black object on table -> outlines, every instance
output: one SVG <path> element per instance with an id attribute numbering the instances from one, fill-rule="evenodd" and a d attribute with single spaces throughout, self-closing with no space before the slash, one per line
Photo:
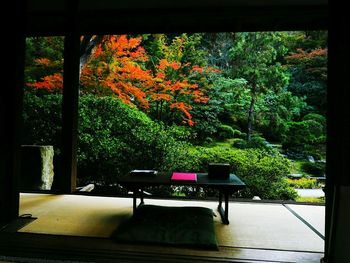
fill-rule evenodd
<path id="1" fill-rule="evenodd" d="M 197 181 L 175 181 L 171 180 L 171 174 L 162 173 L 158 173 L 153 176 L 140 176 L 133 174 L 129 174 L 118 179 L 118 183 L 133 192 L 133 212 L 135 212 L 137 207 L 137 198 L 140 198 L 140 204 L 138 205 L 144 204 L 144 199 L 143 192 L 144 188 L 150 186 L 173 185 L 193 186 L 207 188 L 217 189 L 219 192 L 219 201 L 218 210 L 220 214 L 223 224 L 229 224 L 228 216 L 229 202 L 229 196 L 245 187 L 245 183 L 240 180 L 236 175 L 231 173 L 228 178 L 224 179 L 215 179 L 209 178 L 207 173 L 197 173 Z M 224 209 L 222 205 L 224 197 Z"/>

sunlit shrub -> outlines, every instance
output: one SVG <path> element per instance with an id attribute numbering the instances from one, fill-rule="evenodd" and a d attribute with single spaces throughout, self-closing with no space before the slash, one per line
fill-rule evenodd
<path id="1" fill-rule="evenodd" d="M 299 179 L 288 179 L 288 182 L 291 187 L 296 188 L 305 189 L 309 189 L 318 188 L 318 184 L 316 179 L 310 178 L 301 178 Z"/>

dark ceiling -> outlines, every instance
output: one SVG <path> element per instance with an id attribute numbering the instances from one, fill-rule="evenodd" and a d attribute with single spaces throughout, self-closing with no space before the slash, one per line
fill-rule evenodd
<path id="1" fill-rule="evenodd" d="M 136 0 L 130 1 L 102 0 L 67 1 L 53 0 L 28 0 L 25 14 L 27 35 L 61 35 L 73 30 L 81 34 L 137 33 L 170 32 L 194 32 L 217 31 L 239 31 L 284 30 L 327 29 L 328 25 L 328 2 L 324 0 L 299 0 L 295 1 L 285 0 L 217 0 L 209 1 L 205 0 L 149 1 Z"/>

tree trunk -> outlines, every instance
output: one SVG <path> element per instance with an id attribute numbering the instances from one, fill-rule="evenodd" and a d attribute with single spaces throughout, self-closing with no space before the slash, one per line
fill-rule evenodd
<path id="1" fill-rule="evenodd" d="M 79 77 L 81 74 L 81 72 L 84 67 L 88 62 L 93 53 L 94 48 L 102 42 L 103 38 L 103 35 L 99 36 L 87 35 L 88 36 L 84 36 L 81 41 L 80 52 L 80 66 Z"/>
<path id="2" fill-rule="evenodd" d="M 252 88 L 252 94 L 251 101 L 248 114 L 248 128 L 247 137 L 247 141 L 250 141 L 253 130 L 254 112 L 254 108 L 256 100 L 256 88 L 255 84 Z"/>
<path id="3" fill-rule="evenodd" d="M 161 101 L 160 104 L 159 117 L 158 116 L 159 121 L 162 121 L 163 105 L 163 101 Z"/>

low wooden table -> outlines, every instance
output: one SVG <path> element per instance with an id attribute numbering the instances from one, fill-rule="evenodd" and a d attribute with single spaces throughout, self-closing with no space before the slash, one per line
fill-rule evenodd
<path id="1" fill-rule="evenodd" d="M 135 212 L 137 205 L 137 198 L 140 198 L 140 204 L 138 205 L 144 204 L 144 197 L 143 192 L 144 188 L 150 186 L 173 185 L 193 186 L 198 187 L 217 189 L 219 192 L 219 201 L 218 210 L 220 214 L 223 224 L 229 224 L 228 216 L 229 202 L 229 198 L 230 194 L 232 194 L 245 187 L 245 184 L 234 174 L 230 174 L 230 177 L 226 179 L 215 179 L 209 178 L 207 173 L 197 173 L 197 182 L 189 181 L 171 181 L 171 174 L 158 173 L 157 175 L 144 176 L 132 175 L 127 175 L 118 179 L 118 183 L 133 192 L 133 212 Z M 224 209 L 222 206 L 223 196 L 224 198 Z"/>

